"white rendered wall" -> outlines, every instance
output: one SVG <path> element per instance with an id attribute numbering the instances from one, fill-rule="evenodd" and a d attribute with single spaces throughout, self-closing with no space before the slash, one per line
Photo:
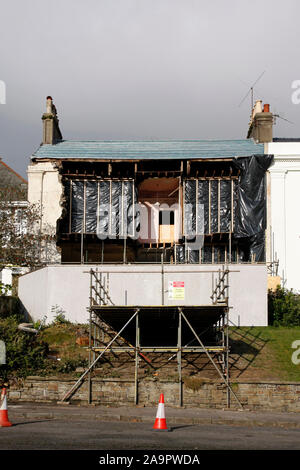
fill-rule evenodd
<path id="1" fill-rule="evenodd" d="M 165 265 L 163 277 L 160 265 L 142 264 L 138 265 L 97 265 L 98 269 L 106 279 L 109 272 L 109 293 L 114 305 L 211 305 L 212 288 L 218 273 L 222 266 L 214 265 Z M 54 319 L 55 313 L 51 311 L 56 305 L 65 312 L 65 316 L 72 322 L 87 323 L 89 315 L 87 308 L 89 304 L 90 265 L 52 265 L 20 277 L 19 282 L 19 296 L 25 308 L 34 321 L 43 318 L 46 314 L 48 323 Z M 230 319 L 234 324 L 244 326 L 267 326 L 267 269 L 265 264 L 243 265 L 229 265 L 229 287 Z M 184 299 L 177 300 L 169 299 L 168 287 L 170 281 L 184 281 Z M 162 283 L 165 289 L 162 294 Z"/>
<path id="2" fill-rule="evenodd" d="M 62 185 L 60 181 L 58 169 L 50 162 L 41 162 L 29 165 L 27 170 L 28 178 L 28 201 L 32 204 L 36 204 L 40 211 L 40 220 L 38 224 L 37 230 L 41 230 L 42 234 L 56 235 L 56 224 L 62 212 L 61 200 L 62 192 Z M 61 255 L 56 246 L 55 239 L 51 242 L 48 242 L 43 253 L 47 261 L 56 262 L 60 262 L 61 258 Z"/>
<path id="3" fill-rule="evenodd" d="M 62 208 L 60 204 L 62 193 L 62 185 L 60 181 L 58 171 L 51 162 L 41 162 L 29 165 L 27 170 L 28 178 L 28 199 L 30 203 L 38 204 L 41 208 L 41 219 L 42 229 L 45 233 L 49 230 L 56 232 L 56 221 L 61 216 Z"/>
<path id="4" fill-rule="evenodd" d="M 265 145 L 265 153 L 274 154 L 274 163 L 269 169 L 270 179 L 270 185 L 269 189 L 270 197 L 269 205 L 271 213 L 268 222 L 268 229 L 270 241 L 269 252 L 271 257 L 270 261 L 276 256 L 279 261 L 279 274 L 282 278 L 284 286 L 290 289 L 292 288 L 296 291 L 300 291 L 300 277 L 299 273 L 300 259 L 300 216 L 299 212 L 300 190 L 300 142 L 273 142 Z"/>

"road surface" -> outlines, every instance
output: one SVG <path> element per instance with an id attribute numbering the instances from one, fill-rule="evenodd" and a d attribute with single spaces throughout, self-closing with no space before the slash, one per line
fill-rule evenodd
<path id="1" fill-rule="evenodd" d="M 252 427 L 217 425 L 173 425 L 171 432 L 162 432 L 152 431 L 152 424 L 144 423 L 103 422 L 85 419 L 72 422 L 60 419 L 40 420 L 18 419 L 11 428 L 0 428 L 0 450 L 111 450 L 116 449 L 182 450 L 186 449 L 191 450 L 300 450 L 300 429 L 284 429 L 277 427 Z"/>

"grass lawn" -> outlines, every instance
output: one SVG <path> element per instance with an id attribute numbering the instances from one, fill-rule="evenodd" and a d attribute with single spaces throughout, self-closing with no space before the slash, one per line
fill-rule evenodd
<path id="1" fill-rule="evenodd" d="M 300 327 L 275 327 L 270 326 L 266 327 L 252 327 L 230 328 L 230 335 L 232 347 L 231 352 L 239 354 L 248 360 L 247 375 L 251 375 L 254 380 L 256 375 L 260 379 L 266 378 L 285 381 L 300 381 L 300 364 L 297 365 L 292 362 L 292 355 L 296 350 L 291 347 L 293 342 L 300 339 Z M 300 352 L 298 356 L 300 359 Z"/>
<path id="2" fill-rule="evenodd" d="M 300 327 L 270 327 L 250 327 L 230 328 L 230 335 L 231 355 L 233 359 L 229 361 L 234 365 L 231 369 L 231 375 L 241 379 L 262 380 L 300 381 L 300 364 L 297 365 L 292 363 L 292 354 L 296 351 L 291 346 L 294 340 L 300 340 Z M 67 360 L 73 358 L 78 360 L 83 359 L 87 359 L 88 355 L 87 349 L 76 344 L 76 338 L 83 329 L 86 334 L 88 330 L 88 325 L 84 325 L 63 324 L 61 325 L 53 325 L 45 328 L 41 333 L 41 339 L 49 344 L 50 350 L 50 354 L 55 354 L 63 360 Z"/>

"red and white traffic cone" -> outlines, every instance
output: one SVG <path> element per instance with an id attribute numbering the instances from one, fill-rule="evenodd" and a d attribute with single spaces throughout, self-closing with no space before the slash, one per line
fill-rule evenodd
<path id="1" fill-rule="evenodd" d="M 168 431 L 165 414 L 164 405 L 164 396 L 165 395 L 161 394 L 157 410 L 156 419 L 154 424 L 153 429 L 158 430 L 163 430 Z"/>
<path id="2" fill-rule="evenodd" d="M 7 398 L 6 389 L 5 386 L 2 390 L 0 400 L 0 427 L 7 427 L 12 426 L 12 423 L 8 420 L 7 403 Z"/>

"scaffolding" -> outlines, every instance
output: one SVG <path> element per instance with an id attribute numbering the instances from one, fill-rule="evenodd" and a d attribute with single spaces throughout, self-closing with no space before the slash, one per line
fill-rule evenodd
<path id="1" fill-rule="evenodd" d="M 83 382 L 88 379 L 88 403 L 92 404 L 92 371 L 101 359 L 105 359 L 104 355 L 109 352 L 115 356 L 122 353 L 127 353 L 134 361 L 134 404 L 139 404 L 139 365 L 141 360 L 153 367 L 146 354 L 153 353 L 172 353 L 168 362 L 177 357 L 179 399 L 179 406 L 183 406 L 182 356 L 187 353 L 205 354 L 224 383 L 227 391 L 227 405 L 229 409 L 232 394 L 241 409 L 242 405 L 230 385 L 229 366 L 229 269 L 224 267 L 218 270 L 217 278 L 213 284 L 210 305 L 129 305 L 115 305 L 109 294 L 109 274 L 92 268 L 88 272 L 90 276 L 89 331 L 89 362 L 88 367 L 82 375 L 65 395 L 61 401 L 68 401 Z M 205 339 L 207 331 L 214 331 L 215 341 L 210 334 L 208 345 Z M 176 331 L 171 339 L 167 332 L 170 328 L 170 322 Z M 107 329 L 114 332 L 107 342 Z M 149 331 L 149 324 L 156 325 L 155 330 Z M 163 334 L 159 337 L 160 326 Z"/>

